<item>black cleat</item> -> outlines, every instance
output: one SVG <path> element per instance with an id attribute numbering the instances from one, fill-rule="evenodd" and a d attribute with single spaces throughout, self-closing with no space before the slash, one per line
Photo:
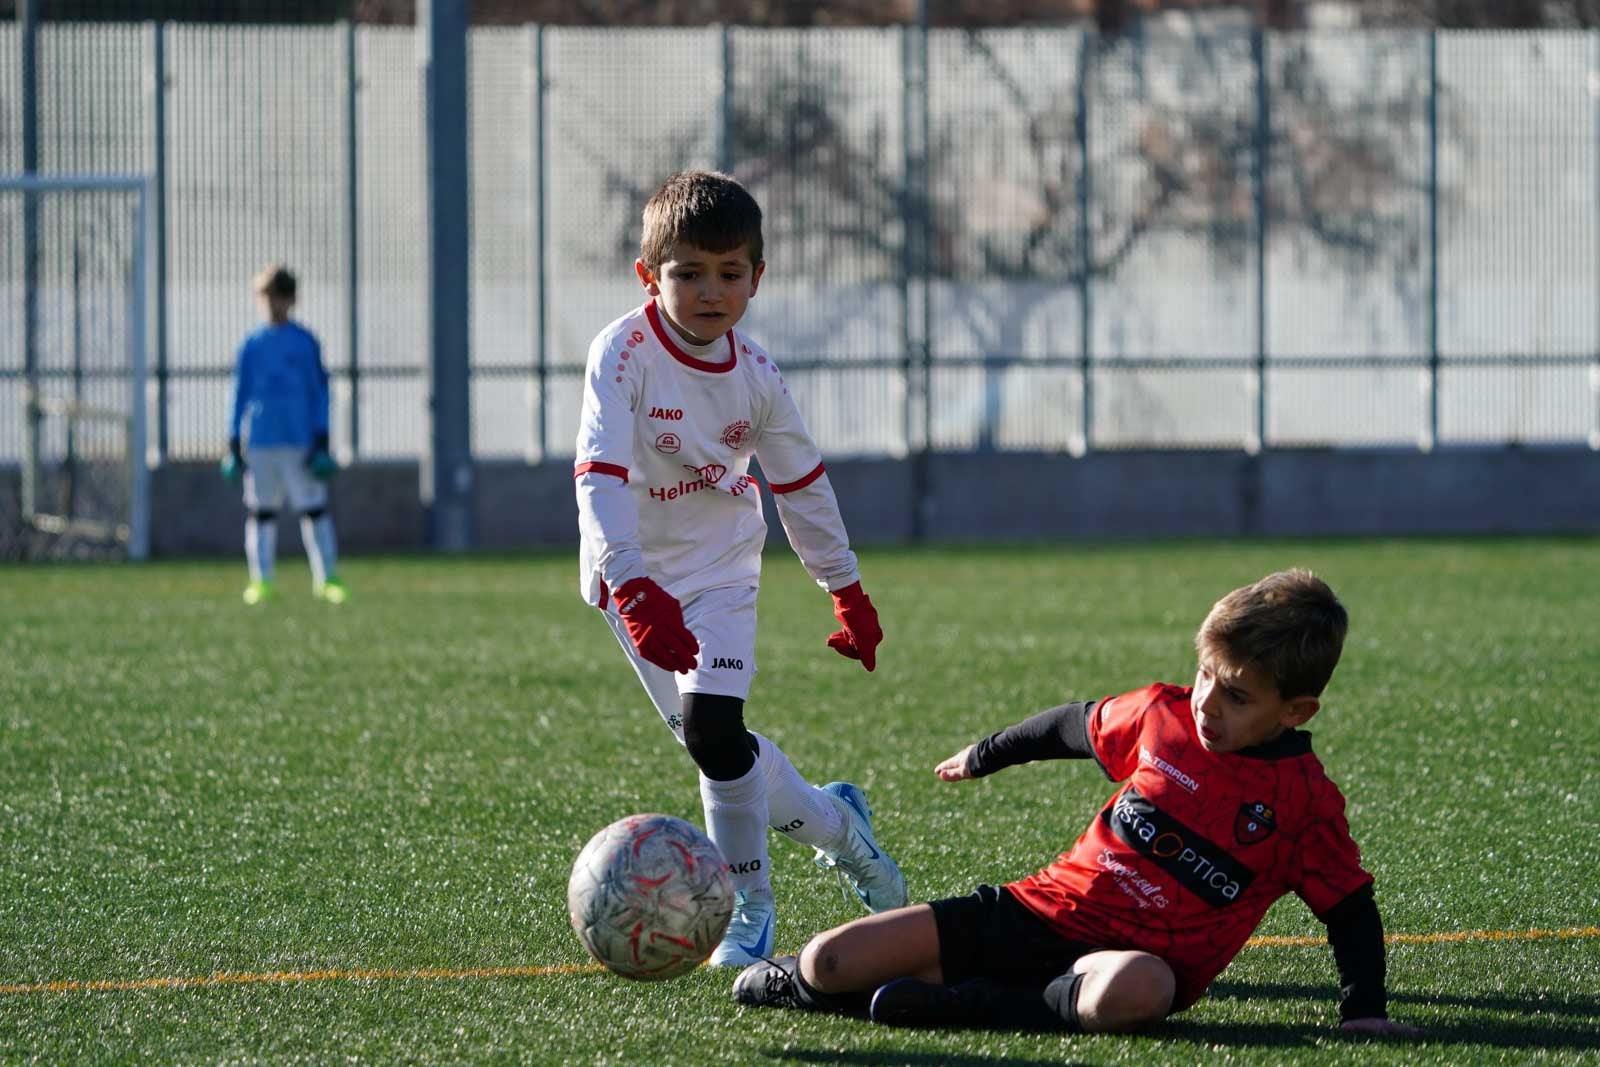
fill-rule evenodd
<path id="1" fill-rule="evenodd" d="M 748 1006 L 802 1008 L 795 987 L 795 973 L 799 958 L 795 955 L 782 955 L 749 965 L 740 972 L 733 985 L 733 996 L 736 1002 Z"/>
<path id="2" fill-rule="evenodd" d="M 879 987 L 873 995 L 870 1004 L 870 1018 L 875 1023 L 900 1027 L 929 1027 L 959 1025 L 964 1021 L 964 1006 L 957 992 L 950 987 L 913 977 L 902 977 Z"/>

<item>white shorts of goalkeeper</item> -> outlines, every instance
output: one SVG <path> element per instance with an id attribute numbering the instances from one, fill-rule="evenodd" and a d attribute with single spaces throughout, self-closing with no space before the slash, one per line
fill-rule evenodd
<path id="1" fill-rule="evenodd" d="M 300 513 L 326 508 L 328 497 L 327 485 L 313 476 L 305 463 L 309 449 L 297 447 L 247 448 L 245 455 L 246 469 L 243 482 L 245 506 L 252 511 L 279 511 L 287 504 Z"/>

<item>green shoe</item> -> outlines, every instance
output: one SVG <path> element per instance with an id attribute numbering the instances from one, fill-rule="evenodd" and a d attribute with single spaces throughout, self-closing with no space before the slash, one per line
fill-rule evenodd
<path id="1" fill-rule="evenodd" d="M 348 593 L 344 584 L 338 578 L 330 578 L 318 588 L 314 590 L 314 595 L 332 604 L 336 605 L 344 603 L 348 597 Z"/>
<path id="2" fill-rule="evenodd" d="M 242 594 L 244 602 L 248 605 L 258 605 L 276 597 L 275 583 L 269 580 L 251 581 Z"/>

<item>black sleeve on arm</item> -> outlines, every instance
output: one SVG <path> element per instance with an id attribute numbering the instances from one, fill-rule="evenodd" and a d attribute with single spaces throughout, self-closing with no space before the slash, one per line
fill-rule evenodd
<path id="1" fill-rule="evenodd" d="M 967 772 L 974 777 L 982 777 L 1013 765 L 1039 760 L 1093 757 L 1094 753 L 1088 737 L 1088 718 L 1097 707 L 1098 701 L 1070 703 L 1041 712 L 1019 723 L 989 736 L 975 745 L 967 758 Z"/>
<path id="2" fill-rule="evenodd" d="M 1328 926 L 1328 942 L 1332 948 L 1339 977 L 1341 1020 L 1387 1017 L 1385 984 L 1386 964 L 1382 922 L 1370 883 L 1351 894 L 1318 918 Z"/>

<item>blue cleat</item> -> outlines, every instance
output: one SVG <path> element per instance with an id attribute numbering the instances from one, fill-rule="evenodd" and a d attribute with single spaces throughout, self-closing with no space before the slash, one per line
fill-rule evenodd
<path id="1" fill-rule="evenodd" d="M 823 869 L 834 869 L 845 879 L 869 912 L 882 912 L 905 906 L 908 899 L 905 881 L 895 861 L 878 847 L 871 826 L 871 811 L 863 791 L 852 783 L 834 782 L 821 787 L 839 809 L 843 819 L 842 839 L 834 849 L 817 848 L 815 863 Z"/>
<path id="2" fill-rule="evenodd" d="M 712 966 L 725 967 L 747 967 L 770 956 L 774 940 L 775 908 L 771 888 L 752 892 L 741 890 L 736 892 L 734 909 L 727 931 L 707 962 Z"/>

